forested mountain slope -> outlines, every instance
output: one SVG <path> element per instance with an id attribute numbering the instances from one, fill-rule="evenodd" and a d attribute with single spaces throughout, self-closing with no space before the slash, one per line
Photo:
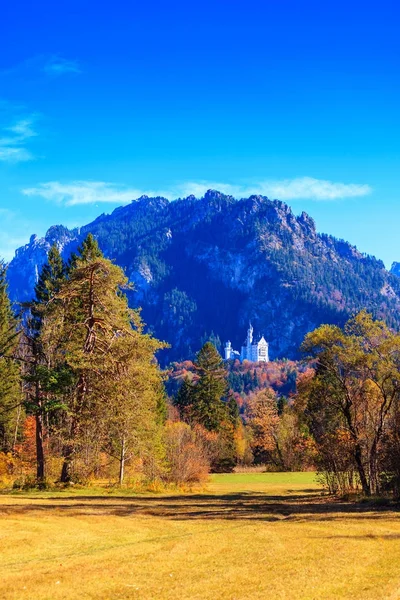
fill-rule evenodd
<path id="1" fill-rule="evenodd" d="M 94 234 L 105 255 L 124 268 L 137 291 L 129 294 L 131 306 L 143 306 L 143 318 L 156 336 L 169 342 L 173 348 L 164 352 L 164 361 L 188 358 L 200 348 L 201 340 L 213 332 L 223 341 L 230 339 L 237 349 L 243 341 L 249 320 L 253 323 L 255 331 L 263 334 L 270 343 L 271 357 L 295 357 L 305 333 L 324 322 L 342 324 L 351 313 L 365 307 L 393 327 L 400 326 L 400 279 L 385 270 L 383 263 L 373 257 L 364 255 L 348 243 L 316 232 L 314 221 L 304 212 L 297 218 L 285 203 L 259 196 L 239 200 L 211 190 L 200 200 L 192 196 L 172 202 L 160 197 L 154 198 L 143 197 L 106 215 L 102 215 L 91 224 L 71 231 L 61 226 L 52 227 L 42 240 L 33 236 L 27 245 L 19 249 L 10 264 L 8 274 L 11 295 L 15 302 L 31 298 L 36 275 L 44 261 L 50 245 L 56 242 L 66 258 L 89 232 Z"/>

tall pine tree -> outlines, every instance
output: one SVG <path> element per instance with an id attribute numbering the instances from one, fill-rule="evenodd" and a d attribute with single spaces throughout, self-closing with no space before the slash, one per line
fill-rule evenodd
<path id="1" fill-rule="evenodd" d="M 188 410 L 191 420 L 200 424 L 210 431 L 219 431 L 223 422 L 229 419 L 227 406 L 224 401 L 227 391 L 227 373 L 221 357 L 214 345 L 210 342 L 206 342 L 197 355 L 197 359 L 194 364 L 197 374 L 199 378 L 196 384 L 190 387 L 185 386 L 185 393 L 190 396 L 184 401 L 191 406 Z"/>
<path id="2" fill-rule="evenodd" d="M 36 478 L 39 483 L 43 483 L 46 477 L 45 436 L 45 422 L 49 423 L 49 415 L 59 407 L 60 388 L 64 384 L 65 374 L 65 369 L 54 367 L 52 346 L 42 340 L 42 331 L 48 304 L 59 290 L 66 277 L 66 270 L 65 265 L 57 247 L 53 245 L 49 251 L 47 261 L 40 274 L 35 290 L 35 298 L 28 306 L 29 313 L 25 321 L 25 336 L 29 359 L 25 363 L 25 379 L 28 385 L 27 390 L 27 410 L 35 417 L 36 443 Z"/>
<path id="3" fill-rule="evenodd" d="M 128 308 L 126 296 L 120 290 L 128 284 L 121 269 L 103 257 L 95 239 L 89 234 L 70 263 L 68 279 L 48 306 L 43 334 L 43 342 L 52 344 L 58 361 L 65 362 L 75 376 L 75 383 L 69 394 L 66 421 L 61 481 L 70 482 L 73 476 L 75 463 L 84 439 L 92 439 L 99 443 L 120 461 L 120 478 L 122 482 L 125 459 L 156 442 L 159 407 L 160 373 L 154 359 L 154 353 L 164 345 L 143 332 L 143 326 L 138 313 Z"/>
<path id="4" fill-rule="evenodd" d="M 7 452 L 13 450 L 16 442 L 21 411 L 20 369 L 15 359 L 18 342 L 18 322 L 13 313 L 7 292 L 6 269 L 4 262 L 0 260 L 0 449 Z"/>

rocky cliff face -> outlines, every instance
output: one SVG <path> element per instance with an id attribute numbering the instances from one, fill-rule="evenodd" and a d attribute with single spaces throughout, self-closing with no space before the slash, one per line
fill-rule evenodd
<path id="1" fill-rule="evenodd" d="M 330 236 L 317 234 L 313 220 L 304 212 L 297 218 L 286 204 L 260 196 L 238 200 L 215 191 L 209 191 L 203 198 L 197 199 L 192 196 L 169 203 L 166 199 L 143 197 L 127 206 L 116 209 L 111 215 L 102 215 L 92 223 L 78 230 L 70 231 L 62 227 L 52 227 L 41 241 L 34 236 L 27 245 L 19 249 L 9 267 L 10 292 L 14 300 L 24 300 L 31 297 L 35 280 L 51 244 L 56 242 L 66 258 L 89 231 L 94 234 L 106 256 L 113 259 L 124 269 L 137 290 L 129 298 L 131 305 L 142 305 L 144 318 L 155 335 L 171 343 L 172 349 L 165 353 L 165 360 L 187 358 L 199 349 L 202 339 L 213 332 L 224 341 L 230 339 L 236 348 L 243 342 L 248 321 L 252 320 L 256 332 L 263 333 L 269 342 L 272 357 L 298 356 L 298 347 L 307 331 L 324 322 L 341 323 L 353 312 L 365 307 L 394 327 L 400 326 L 400 279 L 385 270 L 382 262 L 359 252 L 354 246 Z"/>
<path id="2" fill-rule="evenodd" d="M 54 226 L 49 229 L 44 238 L 39 238 L 35 235 L 31 236 L 29 243 L 16 250 L 15 255 L 8 268 L 8 276 L 10 295 L 13 300 L 18 302 L 30 300 L 41 269 L 47 259 L 47 253 L 52 245 L 55 243 L 64 256 L 68 256 L 76 248 L 79 235 L 79 229 L 71 231 L 63 226 Z"/>

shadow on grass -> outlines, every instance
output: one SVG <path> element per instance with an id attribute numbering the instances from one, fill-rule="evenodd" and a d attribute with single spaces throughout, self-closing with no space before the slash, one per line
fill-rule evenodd
<path id="1" fill-rule="evenodd" d="M 358 503 L 348 502 L 319 494 L 314 492 L 306 494 L 277 495 L 273 496 L 248 492 L 228 494 L 135 497 L 119 496 L 108 497 L 100 496 L 61 497 L 33 498 L 25 498 L 23 504 L 5 503 L 0 504 L 0 513 L 11 515 L 24 515 L 32 512 L 43 513 L 51 512 L 67 516 L 97 516 L 106 515 L 122 517 L 128 517 L 140 515 L 151 516 L 173 520 L 183 520 L 276 521 L 280 520 L 303 521 L 336 521 L 352 515 L 365 519 L 388 519 L 387 511 L 399 512 L 400 508 L 398 504 L 389 503 L 385 506 L 378 506 L 371 503 Z"/>

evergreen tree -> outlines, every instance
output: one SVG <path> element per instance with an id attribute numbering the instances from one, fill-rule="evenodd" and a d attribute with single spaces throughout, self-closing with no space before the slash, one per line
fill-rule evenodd
<path id="1" fill-rule="evenodd" d="M 85 438 L 94 440 L 120 461 L 120 479 L 122 483 L 126 458 L 139 454 L 149 456 L 152 446 L 157 446 L 157 425 L 160 421 L 161 404 L 160 395 L 161 376 L 153 354 L 165 345 L 143 333 L 143 324 L 137 311 L 133 311 L 128 308 L 126 296 L 120 290 L 127 286 L 127 281 L 121 269 L 103 257 L 94 238 L 89 235 L 70 264 L 68 279 L 48 307 L 43 339 L 52 344 L 59 362 L 65 362 L 75 376 L 75 382 L 68 399 L 61 481 L 68 482 L 72 478 L 74 463 Z"/>
<path id="2" fill-rule="evenodd" d="M 13 313 L 7 292 L 6 269 L 4 262 L 0 260 L 0 450 L 6 451 L 12 451 L 16 441 L 21 410 L 20 374 L 20 370 L 15 358 L 18 342 L 18 323 Z"/>
<path id="3" fill-rule="evenodd" d="M 211 431 L 218 431 L 221 427 L 222 422 L 228 418 L 227 405 L 222 401 L 227 392 L 227 373 L 220 355 L 217 351 L 214 345 L 210 342 L 206 342 L 197 355 L 197 361 L 194 363 L 199 379 L 193 388 L 192 395 L 192 419 Z"/>
<path id="4" fill-rule="evenodd" d="M 237 402 L 232 392 L 230 392 L 229 398 L 227 404 L 229 419 L 233 426 L 236 427 L 238 423 L 240 417 L 239 416 L 239 407 Z"/>
<path id="5" fill-rule="evenodd" d="M 197 381 L 192 383 L 189 378 L 185 378 L 176 396 L 174 403 L 178 408 L 182 419 L 191 424 L 198 424 L 209 431 L 217 433 L 216 452 L 211 461 L 211 467 L 214 472 L 231 472 L 237 461 L 237 456 L 235 440 L 235 432 L 239 424 L 239 412 L 237 402 L 232 394 L 226 402 L 226 396 L 228 391 L 227 374 L 223 360 L 213 344 L 207 341 L 198 353 L 194 367 L 198 377 Z"/>
<path id="6" fill-rule="evenodd" d="M 189 378 L 185 377 L 174 399 L 174 404 L 178 409 L 180 414 L 180 418 L 184 421 L 190 423 L 192 420 L 192 412 L 191 408 L 194 401 L 194 387 Z"/>
<path id="7" fill-rule="evenodd" d="M 104 258 L 103 254 L 99 247 L 98 243 L 94 237 L 90 232 L 78 248 L 78 254 L 72 253 L 68 262 L 67 268 L 69 272 L 73 271 L 76 267 L 79 261 L 89 261 L 94 260 L 98 258 Z"/>
<path id="8" fill-rule="evenodd" d="M 25 408 L 35 417 L 36 433 L 36 478 L 39 483 L 43 483 L 46 477 L 45 436 L 45 421 L 49 422 L 49 415 L 60 406 L 59 395 L 69 378 L 65 366 L 54 367 L 52 346 L 44 343 L 41 335 L 48 303 L 60 289 L 66 277 L 66 270 L 65 265 L 56 245 L 53 245 L 49 250 L 47 262 L 42 269 L 35 290 L 35 299 L 28 305 L 29 313 L 26 319 L 25 337 L 30 359 L 25 364 L 25 379 L 28 384 L 28 397 Z"/>
<path id="9" fill-rule="evenodd" d="M 53 245 L 50 249 L 47 258 L 47 262 L 42 268 L 38 281 L 35 287 L 35 300 L 32 309 L 35 313 L 35 305 L 47 303 L 59 290 L 61 285 L 64 281 L 66 276 L 66 266 L 56 245 Z"/>

